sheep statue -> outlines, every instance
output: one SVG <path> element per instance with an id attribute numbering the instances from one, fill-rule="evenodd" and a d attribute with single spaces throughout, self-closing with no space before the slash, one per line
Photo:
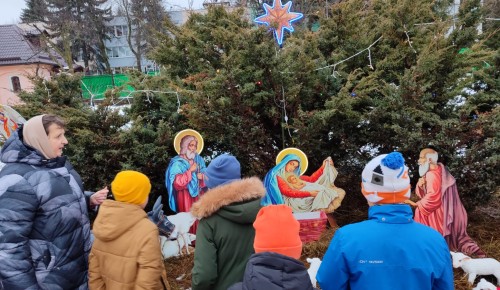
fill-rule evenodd
<path id="1" fill-rule="evenodd" d="M 195 235 L 189 234 L 189 230 L 196 220 L 189 212 L 180 212 L 174 215 L 165 216 L 162 209 L 163 205 L 161 201 L 161 196 L 159 196 L 155 202 L 152 210 L 147 213 L 149 219 L 157 225 L 160 235 L 161 246 L 164 259 L 173 256 L 178 256 L 182 254 L 182 247 L 185 247 L 187 254 L 189 254 L 189 246 L 195 239 Z"/>
<path id="2" fill-rule="evenodd" d="M 493 284 L 487 281 L 483 278 L 482 278 L 475 288 L 471 289 L 474 290 L 497 290 L 497 287 Z"/>
<path id="3" fill-rule="evenodd" d="M 474 259 L 460 252 L 454 252 L 450 251 L 453 261 L 453 267 L 457 268 L 461 267 L 468 275 L 468 283 L 473 284 L 475 279 L 477 275 L 494 275 L 497 280 L 497 284 L 500 285 L 500 262 L 492 258 L 480 258 Z"/>
<path id="4" fill-rule="evenodd" d="M 175 226 L 175 228 L 171 235 L 173 236 L 177 236 L 177 240 L 182 239 L 184 240 L 183 244 L 186 248 L 186 252 L 189 254 L 189 250 L 188 245 L 190 245 L 192 240 L 190 240 L 189 234 L 189 230 L 196 220 L 196 218 L 189 212 L 180 212 L 176 214 L 168 216 L 168 218 Z"/>
<path id="5" fill-rule="evenodd" d="M 310 265 L 309 269 L 307 271 L 310 277 L 311 281 L 313 287 L 316 287 L 317 282 L 316 277 L 316 275 L 318 271 L 322 261 L 318 258 L 307 258 L 306 260 Z"/>
<path id="6" fill-rule="evenodd" d="M 182 248 L 191 245 L 191 241 L 195 241 L 196 237 L 194 234 L 189 233 L 186 236 L 189 238 L 186 240 L 183 238 L 179 238 L 176 240 L 170 240 L 164 236 L 160 236 L 160 240 L 161 252 L 164 260 L 173 257 L 177 257 L 183 255 Z"/>

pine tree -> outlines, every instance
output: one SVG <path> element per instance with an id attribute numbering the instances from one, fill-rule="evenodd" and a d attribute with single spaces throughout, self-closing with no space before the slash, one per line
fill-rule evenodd
<path id="1" fill-rule="evenodd" d="M 103 0 L 73 0 L 69 1 L 61 0 L 46 0 L 48 5 L 48 14 L 46 20 L 49 29 L 53 31 L 55 36 L 60 38 L 59 45 L 63 56 L 71 69 L 73 62 L 81 52 L 85 66 L 88 67 L 90 61 L 97 53 L 102 59 L 104 48 L 104 41 L 107 37 L 104 23 L 108 20 L 111 12 L 110 7 L 104 7 L 107 1 Z M 103 62 L 106 63 L 106 58 Z"/>
<path id="2" fill-rule="evenodd" d="M 26 0 L 26 8 L 23 9 L 21 15 L 21 21 L 24 23 L 31 23 L 40 21 L 42 22 L 44 21 L 47 14 L 47 5 L 45 1 L 46 0 Z"/>
<path id="3" fill-rule="evenodd" d="M 195 15 L 181 28 L 169 27 L 169 32 L 175 37 L 165 36 L 154 55 L 154 59 L 166 67 L 166 72 L 186 97 L 182 115 L 186 117 L 185 126 L 199 129 L 207 138 L 207 149 L 214 153 L 231 152 L 239 157 L 247 173 L 264 175 L 271 166 L 278 151 L 287 146 L 299 147 L 308 153 L 310 164 L 318 164 L 330 154 L 342 168 L 339 185 L 350 191 L 359 191 L 358 172 L 373 155 L 398 150 L 404 154 L 411 169 L 416 169 L 416 159 L 421 148 L 430 144 L 438 146 L 443 155 L 456 162 L 448 164 L 457 177 L 465 171 L 458 165 L 467 160 L 477 160 L 469 150 L 487 145 L 491 160 L 497 160 L 492 126 L 488 125 L 484 139 L 475 138 L 470 145 L 460 145 L 467 139 L 461 119 L 462 111 L 474 104 L 478 98 L 490 99 L 489 112 L 496 107 L 494 70 L 482 67 L 484 61 L 494 62 L 493 51 L 487 47 L 477 34 L 478 14 L 475 4 L 467 2 L 455 22 L 460 29 L 450 33 L 451 17 L 447 14 L 448 2 L 421 1 L 417 7 L 412 1 L 373 1 L 355 0 L 333 4 L 329 17 L 322 17 L 319 31 L 315 34 L 299 26 L 292 35 L 287 34 L 284 46 L 279 49 L 273 42 L 271 33 L 265 28 L 253 29 L 241 18 L 242 12 L 228 13 L 220 8 L 210 8 L 207 15 Z M 465 105 L 456 102 L 458 97 L 480 81 L 488 84 L 487 89 L 475 89 L 476 94 L 464 96 Z M 496 187 L 490 183 L 483 187 L 484 197 L 490 196 Z M 464 196 L 476 189 L 471 183 L 463 186 Z M 459 54 L 460 47 L 473 45 L 469 54 Z M 483 116 L 485 124 L 490 124 L 495 118 Z M 460 154 L 467 152 L 466 159 Z"/>
<path id="4" fill-rule="evenodd" d="M 369 51 L 338 65 L 335 82 L 344 84 L 337 93 L 333 94 L 324 111 L 307 127 L 311 129 L 323 123 L 332 124 L 326 131 L 331 132 L 332 147 L 339 151 L 352 167 L 349 171 L 358 171 L 374 152 L 384 153 L 399 149 L 407 158 L 408 165 L 416 172 L 416 159 L 421 148 L 430 144 L 440 148 L 441 154 L 456 162 L 448 164 L 456 177 L 467 172 L 459 165 L 469 158 L 470 145 L 461 144 L 467 129 L 461 125 L 462 110 L 472 104 L 477 97 L 484 96 L 492 101 L 496 92 L 484 90 L 469 90 L 470 86 L 479 81 L 484 82 L 493 77 L 493 70 L 482 69 L 481 62 L 492 59 L 493 52 L 481 42 L 477 42 L 478 1 L 466 1 L 462 8 L 456 28 L 450 35 L 451 18 L 445 13 L 447 6 L 436 6 L 434 1 L 421 1 L 417 7 L 410 1 L 399 1 L 395 3 L 384 1 L 371 1 L 370 5 L 366 5 L 366 1 L 350 1 L 334 5 L 333 17 L 325 22 L 320 32 L 321 48 L 326 57 L 333 56 L 329 63 L 335 63 L 352 55 L 373 43 L 379 37 L 383 37 Z M 462 187 L 464 196 L 476 191 L 475 187 L 463 183 Z M 472 45 L 472 49 L 465 55 L 459 53 L 460 48 Z M 491 184 L 482 196 L 487 198 L 495 189 Z M 478 68 L 477 72 L 470 74 L 472 67 Z M 466 105 L 456 101 L 463 98 Z M 330 30 L 331 26 L 339 28 Z"/>
<path id="5" fill-rule="evenodd" d="M 74 130 L 76 147 L 71 150 L 85 179 L 98 187 L 95 176 L 111 177 L 121 167 L 142 170 L 150 176 L 157 194 L 165 194 L 165 189 L 161 181 L 169 158 L 175 154 L 172 144 L 174 133 L 188 127 L 198 130 L 205 138 L 204 156 L 212 157 L 227 152 L 236 155 L 240 161 L 245 175 L 263 176 L 275 163 L 276 154 L 285 147 L 298 147 L 308 154 L 310 168 L 317 167 L 326 156 L 332 156 L 340 173 L 336 185 L 351 193 L 359 192 L 359 175 L 366 161 L 376 155 L 397 150 L 403 153 L 412 172 L 416 171 L 416 161 L 421 148 L 430 144 L 438 148 L 442 159 L 456 178 L 462 198 L 467 207 L 484 202 L 498 189 L 500 116 L 498 93 L 498 45 L 490 41 L 496 36 L 491 27 L 484 25 L 483 34 L 478 34 L 477 26 L 483 21 L 479 0 L 464 1 L 454 20 L 447 13 L 447 1 L 422 0 L 416 8 L 413 1 L 353 0 L 332 4 L 328 17 L 320 17 L 320 29 L 315 33 L 305 27 L 297 24 L 294 34 L 286 33 L 284 46 L 277 46 L 268 27 L 257 27 L 246 18 L 243 10 L 228 12 L 220 7 L 211 7 L 205 15 L 193 14 L 185 25 L 177 27 L 166 21 L 163 29 L 169 31 L 158 38 L 158 44 L 151 57 L 163 67 L 160 76 L 150 77 L 136 71 L 131 74 L 131 83 L 137 90 L 131 94 L 132 104 L 125 117 L 114 114 L 105 106 L 95 111 L 80 110 L 77 93 L 62 79 L 58 90 L 52 82 L 37 84 L 30 98 L 23 99 L 30 110 L 64 109 L 64 114 L 80 126 Z M 343 207 L 348 210 L 367 203 L 359 194 L 348 194 Z M 119 89 L 108 92 L 109 100 L 118 98 Z M 129 120 L 133 121 L 127 130 L 119 128 Z M 416 183 L 417 175 L 413 173 L 412 181 Z"/>

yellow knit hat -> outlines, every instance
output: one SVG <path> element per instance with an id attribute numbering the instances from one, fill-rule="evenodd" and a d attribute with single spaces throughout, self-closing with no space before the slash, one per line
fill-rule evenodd
<path id="1" fill-rule="evenodd" d="M 151 185 L 150 181 L 147 176 L 139 172 L 135 171 L 122 171 L 117 174 L 115 178 L 111 184 L 111 190 L 116 201 L 124 202 L 132 204 L 140 205 L 144 203 L 148 197 L 151 189 Z"/>

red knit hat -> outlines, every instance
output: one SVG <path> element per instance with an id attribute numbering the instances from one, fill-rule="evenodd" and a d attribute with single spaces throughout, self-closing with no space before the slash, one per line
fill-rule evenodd
<path id="1" fill-rule="evenodd" d="M 274 252 L 298 259 L 300 258 L 302 250 L 302 242 L 299 235 L 300 224 L 295 218 L 292 213 L 292 209 L 288 206 L 284 205 L 270 205 L 261 208 L 257 215 L 255 222 L 253 223 L 256 233 L 255 232 L 254 248 L 256 253 L 265 252 Z"/>

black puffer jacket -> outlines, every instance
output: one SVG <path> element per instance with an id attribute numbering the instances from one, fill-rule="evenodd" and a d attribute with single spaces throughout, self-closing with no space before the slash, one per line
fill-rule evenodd
<path id="1" fill-rule="evenodd" d="M 284 290 L 314 290 L 306 268 L 302 262 L 287 256 L 272 252 L 254 253 L 250 258 L 246 266 L 243 282 L 237 283 L 227 289 L 229 290 Z"/>
<path id="2" fill-rule="evenodd" d="M 46 160 L 42 154 L 22 142 L 22 128 L 10 137 L 4 145 L 0 154 L 0 160 L 6 164 L 0 173 L 0 289 L 12 290 L 21 289 L 87 289 L 88 255 L 91 247 L 88 211 L 80 177 L 64 156 Z"/>

